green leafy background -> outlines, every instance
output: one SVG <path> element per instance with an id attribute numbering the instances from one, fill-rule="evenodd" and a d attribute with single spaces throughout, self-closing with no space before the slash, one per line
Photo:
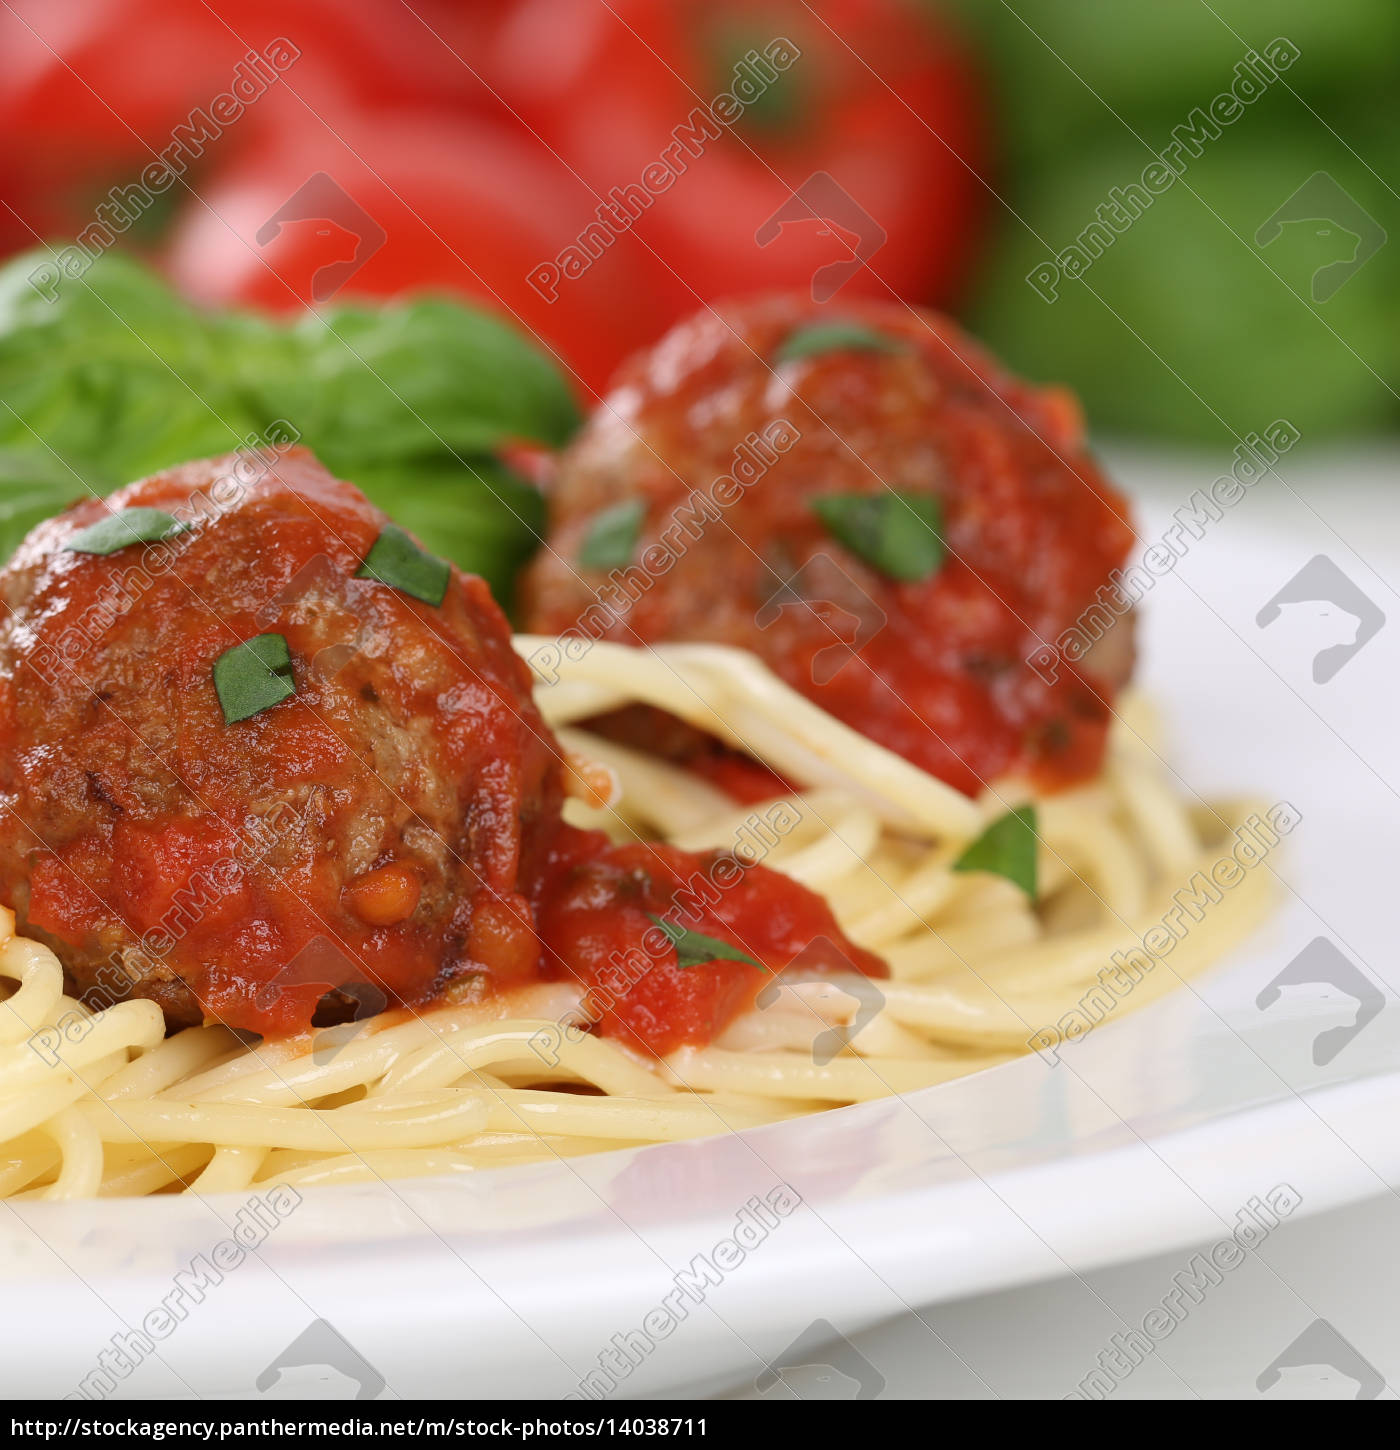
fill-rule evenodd
<path id="1" fill-rule="evenodd" d="M 956 6 L 992 78 L 1000 164 L 991 184 L 1006 204 L 990 203 L 993 237 L 962 315 L 1011 367 L 1036 379 L 1068 383 L 1080 394 L 1096 429 L 1221 444 L 1286 417 L 1308 441 L 1392 430 L 1400 414 L 1400 109 L 1400 3 L 1382 0 L 939 0 Z M 1044 302 L 1025 280 L 1032 268 L 1076 240 L 1114 188 L 1132 184 L 1190 114 L 1230 88 L 1235 66 L 1251 48 L 1261 53 L 1280 36 L 1301 53 L 1281 74 L 1092 265 L 1082 281 L 1065 280 L 1055 303 Z M 1311 301 L 1311 275 L 1347 242 L 1337 230 L 1292 224 L 1267 247 L 1254 241 L 1259 226 L 1317 170 L 1327 174 L 1389 233 L 1389 240 L 1326 302 Z"/>

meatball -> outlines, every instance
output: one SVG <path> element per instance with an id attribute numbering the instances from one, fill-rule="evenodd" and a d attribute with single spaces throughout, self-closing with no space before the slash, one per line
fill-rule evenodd
<path id="1" fill-rule="evenodd" d="M 468 972 L 509 983 L 539 970 L 529 891 L 544 866 L 563 795 L 558 750 L 535 709 L 504 618 L 483 582 L 417 553 L 408 536 L 411 593 L 388 568 L 364 578 L 362 567 L 389 522 L 355 487 L 332 478 L 306 450 L 287 449 L 269 463 L 241 455 L 186 465 L 76 506 L 31 533 L 0 578 L 0 894 L 28 931 L 55 946 L 78 991 L 97 1004 L 133 995 L 157 999 L 172 1026 L 214 1018 L 238 1029 L 277 1034 L 308 1025 L 324 997 L 352 1012 L 423 999 Z M 88 529 L 133 508 L 169 515 L 163 539 L 93 553 Z M 424 569 L 446 587 L 440 603 L 418 582 Z M 260 662 L 238 646 L 277 638 Z"/>
<path id="2" fill-rule="evenodd" d="M 1100 766 L 1114 691 L 1132 667 L 1128 611 L 1100 599 L 1134 539 L 1124 504 L 1086 451 L 1078 408 L 1067 394 L 1014 380 L 950 321 L 896 304 L 854 302 L 824 307 L 789 298 L 727 304 L 692 319 L 624 367 L 611 394 L 561 461 L 552 494 L 550 544 L 524 578 L 521 606 L 530 629 L 634 643 L 711 640 L 755 651 L 785 680 L 841 719 L 967 793 L 1011 773 L 1052 789 L 1088 777 Z M 1047 649 L 1091 609 L 1100 643 L 1088 657 L 1046 659 Z M 659 731 L 614 719 L 610 725 L 635 739 Z"/>

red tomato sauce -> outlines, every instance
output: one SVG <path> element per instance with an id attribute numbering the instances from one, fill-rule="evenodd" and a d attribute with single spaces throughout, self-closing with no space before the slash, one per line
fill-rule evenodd
<path id="1" fill-rule="evenodd" d="M 540 902 L 540 929 L 546 950 L 543 973 L 548 980 L 578 980 L 585 988 L 583 1012 L 606 1036 L 616 1036 L 644 1050 L 664 1054 L 686 1045 L 704 1045 L 749 1007 L 776 972 L 794 963 L 804 972 L 858 972 L 875 978 L 889 975 L 880 958 L 848 942 L 822 898 L 762 866 L 747 866 L 724 853 L 701 856 L 663 845 L 612 846 L 601 835 L 564 828 Z M 684 967 L 657 918 L 678 922 L 710 939 L 733 943 L 759 963 L 721 959 Z"/>
<path id="2" fill-rule="evenodd" d="M 73 987 L 97 1008 L 134 994 L 158 1001 L 172 1029 L 206 1020 L 273 1037 L 399 1005 L 425 1008 L 466 988 L 479 996 L 539 981 L 576 981 L 594 1004 L 597 1031 L 651 1053 L 709 1040 L 750 1004 L 770 974 L 786 970 L 884 972 L 881 961 L 847 942 L 820 898 L 772 870 L 659 846 L 619 846 L 565 824 L 562 751 L 532 702 L 528 669 L 512 650 L 507 622 L 482 582 L 453 570 L 440 605 L 426 603 L 358 570 L 387 520 L 358 493 L 298 451 L 168 544 L 159 565 L 138 547 L 98 556 L 66 545 L 108 513 L 95 499 L 40 527 L 0 578 L 0 857 L 0 899 L 61 956 Z M 214 666 L 233 646 L 270 631 L 284 637 L 296 694 L 230 724 L 214 682 Z M 111 503 L 180 514 L 226 479 L 217 460 L 134 484 Z M 682 958 L 652 916 L 712 939 L 710 952 Z M 125 602 L 104 615 L 102 601 L 120 584 Z"/>
<path id="3" fill-rule="evenodd" d="M 1061 390 L 1035 387 L 1009 376 L 949 320 L 898 305 L 844 300 L 823 309 L 801 300 L 768 298 L 725 304 L 682 325 L 619 374 L 614 392 L 562 458 L 551 492 L 551 547 L 532 564 L 523 587 L 524 618 L 536 633 L 596 632 L 621 643 L 701 641 L 745 648 L 831 714 L 967 794 L 1014 773 L 1050 791 L 1089 778 L 1100 767 L 1115 692 L 1131 668 L 1131 621 L 1118 621 L 1083 659 L 1038 672 L 1029 660 L 1078 622 L 1126 559 L 1134 537 L 1126 505 L 1088 453 L 1076 404 Z M 892 492 L 926 500 L 937 510 L 944 557 L 929 575 L 904 583 L 833 530 L 814 505 L 831 498 L 888 500 Z M 585 543 L 601 514 L 624 500 L 638 500 L 643 511 L 629 565 L 611 571 L 584 567 Z M 861 330 L 878 346 L 831 346 L 785 360 L 785 349 L 808 328 L 828 325 Z"/>

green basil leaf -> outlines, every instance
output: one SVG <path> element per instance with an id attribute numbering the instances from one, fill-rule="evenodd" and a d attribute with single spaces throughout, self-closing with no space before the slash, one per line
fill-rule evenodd
<path id="1" fill-rule="evenodd" d="M 649 914 L 652 922 L 663 931 L 675 948 L 679 965 L 682 969 L 717 961 L 730 961 L 743 962 L 762 970 L 769 969 L 745 951 L 729 943 L 703 934 L 656 916 Z"/>
<path id="2" fill-rule="evenodd" d="M 633 498 L 611 506 L 595 516 L 581 547 L 578 558 L 581 566 L 588 569 L 605 570 L 624 567 L 632 561 L 646 509 L 645 501 Z"/>
<path id="3" fill-rule="evenodd" d="M 921 582 L 933 576 L 941 566 L 947 552 L 940 533 L 943 513 L 938 499 L 927 494 L 895 490 L 885 490 L 872 494 L 837 494 L 814 497 L 811 505 L 831 534 L 865 562 L 887 576 L 901 582 Z"/>
<path id="4" fill-rule="evenodd" d="M 112 251 L 74 278 L 62 275 L 50 250 L 41 248 L 0 264 L 0 483 L 41 481 L 56 510 L 86 489 L 100 497 L 125 483 L 187 461 L 221 454 L 274 435 L 301 440 L 336 474 L 362 487 L 430 550 L 483 574 L 504 605 L 519 567 L 537 547 L 543 509 L 538 491 L 507 477 L 495 455 L 514 440 L 560 447 L 580 423 L 568 379 L 551 355 L 503 319 L 465 303 L 436 298 L 329 308 L 290 324 L 249 314 L 193 308 L 144 265 Z M 26 485 L 24 506 L 8 516 L 0 500 L 0 552 L 8 555 L 37 517 Z M 56 457 L 68 465 L 50 486 Z"/>
<path id="5" fill-rule="evenodd" d="M 304 371 L 294 382 L 296 403 L 280 390 L 288 381 L 285 372 L 261 384 L 264 410 L 290 419 L 305 431 L 310 445 L 330 461 L 344 455 L 363 461 L 490 452 L 508 440 L 524 439 L 551 446 L 563 445 L 581 421 L 567 381 L 553 357 L 507 320 L 457 301 L 427 298 L 383 305 L 351 304 L 303 315 L 290 334 Z"/>
<path id="6" fill-rule="evenodd" d="M 237 723 L 281 703 L 296 693 L 290 653 L 285 637 L 279 634 L 264 634 L 253 638 L 225 652 L 214 664 L 213 677 L 226 724 Z"/>
<path id="7" fill-rule="evenodd" d="M 106 518 L 74 535 L 64 547 L 75 552 L 106 556 L 137 543 L 154 543 L 188 531 L 192 525 L 183 523 L 164 511 L 152 508 L 136 507 L 109 514 Z"/>
<path id="8" fill-rule="evenodd" d="M 33 451 L 0 449 L 0 566 L 6 564 L 21 542 L 31 530 L 86 495 L 84 481 L 52 456 Z"/>
<path id="9" fill-rule="evenodd" d="M 484 577 L 499 603 L 509 601 L 516 576 L 536 550 L 547 529 L 547 509 L 541 492 L 492 457 L 475 456 L 458 459 L 408 460 L 362 468 L 353 475 L 354 482 L 403 529 L 466 572 Z"/>
<path id="10" fill-rule="evenodd" d="M 57 276 L 51 251 L 44 248 L 10 259 L 0 272 L 0 446 L 66 458 L 98 494 L 174 464 L 229 451 L 264 422 L 236 390 L 233 359 L 215 345 L 207 318 L 141 264 L 110 251 L 79 276 Z"/>
<path id="11" fill-rule="evenodd" d="M 1037 893 L 1037 813 L 1034 805 L 1026 805 L 1012 810 L 988 826 L 980 836 L 969 845 L 954 863 L 952 869 L 958 872 L 983 872 L 1001 876 L 1022 889 L 1033 902 Z"/>
<path id="12" fill-rule="evenodd" d="M 396 525 L 390 524 L 384 527 L 355 577 L 376 579 L 433 606 L 440 606 L 445 597 L 451 576 L 451 567 L 448 562 L 423 550 L 410 535 Z"/>
<path id="13" fill-rule="evenodd" d="M 861 351 L 891 354 L 907 350 L 907 343 L 859 324 L 847 322 L 813 323 L 791 333 L 775 353 L 775 361 L 780 364 L 832 351 Z"/>

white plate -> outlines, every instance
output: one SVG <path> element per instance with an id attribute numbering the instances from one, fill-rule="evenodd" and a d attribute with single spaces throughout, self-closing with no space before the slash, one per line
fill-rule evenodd
<path id="1" fill-rule="evenodd" d="M 1258 609 L 1315 554 L 1325 554 L 1387 615 L 1397 597 L 1371 566 L 1398 578 L 1397 518 L 1380 478 L 1342 490 L 1336 469 L 1285 467 L 1288 485 L 1268 479 L 1221 518 L 1148 598 L 1147 683 L 1164 705 L 1185 787 L 1206 796 L 1248 788 L 1298 807 L 1303 821 L 1276 859 L 1281 906 L 1269 925 L 1221 967 L 1161 1004 L 1091 1033 L 1053 1064 L 1034 1057 L 941 1088 L 728 1138 L 479 1175 L 312 1192 L 235 1268 L 198 1269 L 246 1212 L 238 1198 L 11 1206 L 0 1222 L 8 1310 L 0 1334 L 11 1394 L 53 1398 L 78 1390 L 121 1396 L 255 1396 L 354 1393 L 357 1378 L 388 1396 L 559 1396 L 574 1393 L 609 1353 L 617 1395 L 711 1390 L 758 1374 L 820 1320 L 845 1334 L 922 1305 L 1227 1235 L 1284 1184 L 1303 1215 L 1383 1191 L 1399 1177 L 1400 1021 L 1390 986 L 1396 866 L 1400 628 L 1384 627 L 1325 685 L 1311 679 L 1313 621 L 1288 615 L 1261 629 Z M 1320 936 L 1384 993 L 1387 1005 L 1323 1067 L 1312 1062 L 1318 1032 L 1354 1021 L 1355 999 L 1290 988 L 1266 1011 L 1255 1005 L 1260 990 Z M 1157 529 L 1211 470 L 1138 468 Z M 678 1300 L 677 1279 L 700 1256 L 720 1265 L 713 1282 Z M 783 1185 L 803 1202 L 785 1217 L 745 1215 Z M 669 1300 L 685 1317 L 655 1314 Z"/>

